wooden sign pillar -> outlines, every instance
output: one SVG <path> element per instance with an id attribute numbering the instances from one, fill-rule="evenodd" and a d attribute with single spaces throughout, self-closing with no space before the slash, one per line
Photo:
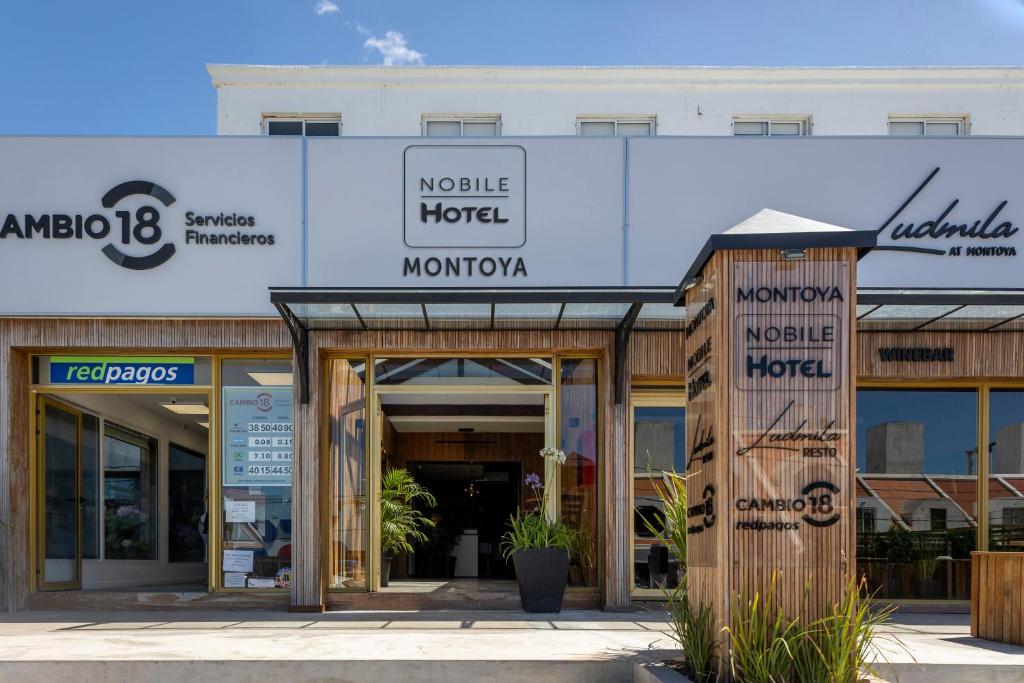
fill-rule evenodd
<path id="1" fill-rule="evenodd" d="M 874 231 L 853 231 L 766 210 L 726 233 L 712 237 L 685 278 L 676 297 L 685 301 L 687 319 L 685 348 L 688 399 L 686 416 L 688 516 L 688 591 L 694 603 L 713 606 L 718 631 L 733 624 L 737 602 L 773 588 L 788 617 L 810 620 L 824 613 L 840 598 L 854 570 L 855 528 L 855 378 L 853 362 L 856 320 L 856 268 L 858 257 L 876 243 Z M 727 678 L 727 664 L 722 660 L 722 679 Z"/>

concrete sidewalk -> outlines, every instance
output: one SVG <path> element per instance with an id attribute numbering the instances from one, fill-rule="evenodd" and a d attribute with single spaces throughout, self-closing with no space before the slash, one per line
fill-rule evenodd
<path id="1" fill-rule="evenodd" d="M 85 678 L 108 681 L 296 681 L 351 681 L 355 683 L 481 680 L 497 681 L 631 681 L 634 662 L 646 657 L 662 659 L 673 646 L 663 615 L 652 613 L 609 614 L 593 611 L 566 611 L 556 615 L 528 615 L 515 611 L 335 612 L 312 616 L 272 612 L 107 612 L 22 612 L 0 617 L 0 681 L 80 682 Z"/>
<path id="2" fill-rule="evenodd" d="M 633 662 L 678 657 L 663 612 L 617 614 L 574 610 L 555 615 L 533 615 L 504 611 L 350 612 L 304 615 L 275 612 L 22 612 L 0 616 L 0 681 L 55 683 L 88 680 L 121 681 L 347 681 L 358 683 L 482 680 L 499 681 L 633 681 Z M 1024 649 L 970 638 L 966 615 L 898 614 L 876 643 L 890 662 L 879 667 L 887 679 L 901 683 L 941 683 L 945 681 L 1024 682 Z"/>

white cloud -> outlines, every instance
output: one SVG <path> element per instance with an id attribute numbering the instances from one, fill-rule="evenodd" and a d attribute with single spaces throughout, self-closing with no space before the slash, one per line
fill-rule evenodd
<path id="1" fill-rule="evenodd" d="M 314 10 L 317 16 L 321 15 L 340 12 L 339 6 L 331 0 L 319 0 Z"/>
<path id="2" fill-rule="evenodd" d="M 376 50 L 380 54 L 382 64 L 388 66 L 411 65 L 423 65 L 425 55 L 409 47 L 403 35 L 396 31 L 387 31 L 382 38 L 379 38 L 357 23 L 357 31 L 367 37 L 363 47 L 368 50 Z"/>

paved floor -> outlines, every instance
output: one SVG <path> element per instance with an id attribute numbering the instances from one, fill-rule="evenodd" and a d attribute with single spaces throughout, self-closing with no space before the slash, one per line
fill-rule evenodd
<path id="1" fill-rule="evenodd" d="M 656 612 L 619 614 L 570 610 L 554 616 L 505 611 L 335 612 L 314 616 L 273 612 L 199 612 L 24 612 L 0 615 L 0 680 L 80 681 L 85 677 L 107 680 L 274 680 L 278 675 L 297 681 L 467 680 L 476 676 L 500 680 L 572 680 L 609 681 L 630 680 L 632 661 L 675 656 L 664 615 Z M 970 638 L 966 615 L 899 614 L 876 642 L 890 664 L 881 666 L 886 678 L 904 683 L 951 681 L 1024 681 L 1024 649 Z"/>

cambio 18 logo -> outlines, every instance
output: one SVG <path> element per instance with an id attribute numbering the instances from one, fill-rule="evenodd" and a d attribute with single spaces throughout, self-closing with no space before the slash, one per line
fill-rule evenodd
<path id="1" fill-rule="evenodd" d="M 131 255 L 121 248 L 135 244 L 144 246 L 159 245 L 163 235 L 159 224 L 160 212 L 156 206 L 146 202 L 133 211 L 121 209 L 113 211 L 113 217 L 102 213 L 80 214 L 45 213 L 5 214 L 0 231 L 0 239 L 47 240 L 82 240 L 87 239 L 110 240 L 101 250 L 106 257 L 119 266 L 134 270 L 148 270 L 164 264 L 177 252 L 174 243 L 165 242 L 146 255 Z M 131 180 L 119 184 L 107 191 L 100 200 L 103 209 L 114 209 L 126 198 L 139 195 L 151 197 L 165 207 L 171 206 L 176 200 L 172 194 L 157 183 L 144 180 Z"/>

